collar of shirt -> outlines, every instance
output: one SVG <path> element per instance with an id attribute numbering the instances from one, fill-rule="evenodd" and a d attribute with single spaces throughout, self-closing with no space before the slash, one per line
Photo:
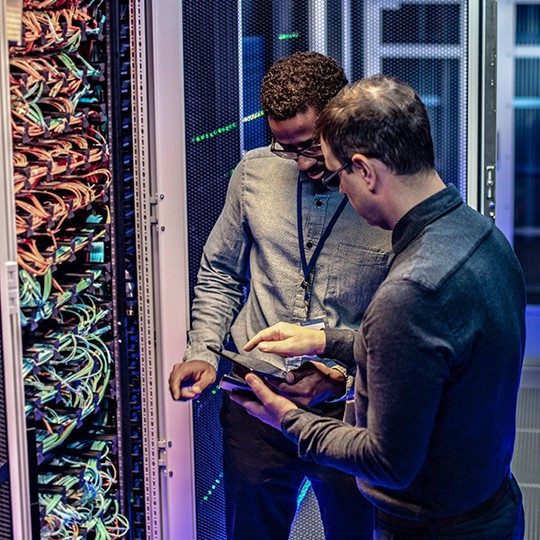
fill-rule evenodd
<path id="1" fill-rule="evenodd" d="M 396 256 L 400 253 L 431 223 L 435 221 L 464 203 L 459 193 L 454 185 L 448 185 L 447 187 L 426 199 L 414 207 L 401 218 L 396 225 L 392 233 L 392 240 L 393 250 Z"/>
<path id="2" fill-rule="evenodd" d="M 298 178 L 299 182 L 303 184 L 305 183 L 309 183 L 314 186 L 314 194 L 319 196 L 324 195 L 326 196 L 337 195 L 341 196 L 338 191 L 328 190 L 324 184 L 319 180 L 315 180 L 311 179 L 305 171 L 298 171 Z"/>
<path id="3" fill-rule="evenodd" d="M 305 171 L 298 171 L 298 178 L 301 183 L 305 182 L 309 180 L 311 180 Z"/>

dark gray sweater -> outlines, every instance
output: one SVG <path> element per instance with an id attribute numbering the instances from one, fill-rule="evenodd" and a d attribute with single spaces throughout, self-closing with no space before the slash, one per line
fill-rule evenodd
<path id="1" fill-rule="evenodd" d="M 388 276 L 377 292 L 363 319 L 359 332 L 328 330 L 325 354 L 356 365 L 355 399 L 356 427 L 301 411 L 288 412 L 281 425 L 285 436 L 298 443 L 300 457 L 338 468 L 355 475 L 361 489 L 374 504 L 387 512 L 411 519 L 454 515 L 475 507 L 493 494 L 509 471 L 515 436 L 515 416 L 525 337 L 524 313 L 526 301 L 522 271 L 510 245 L 492 222 L 463 203 L 456 189 L 451 185 L 409 211 L 394 228 L 392 241 L 396 256 Z"/>

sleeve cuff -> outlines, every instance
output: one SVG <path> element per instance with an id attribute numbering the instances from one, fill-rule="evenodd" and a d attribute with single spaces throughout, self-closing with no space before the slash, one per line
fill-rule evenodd
<path id="1" fill-rule="evenodd" d="M 355 365 L 354 360 L 353 350 L 356 333 L 355 331 L 343 329 L 325 329 L 326 340 L 326 344 L 324 352 L 322 356 L 338 360 L 347 366 L 348 370 L 353 370 Z"/>
<path id="2" fill-rule="evenodd" d="M 217 372 L 219 361 L 218 357 L 213 353 L 207 349 L 206 344 L 189 345 L 183 357 L 183 362 L 188 362 L 194 360 L 199 360 L 204 361 L 208 363 L 213 366 Z M 218 348 L 222 347 L 220 345 Z"/>
<path id="3" fill-rule="evenodd" d="M 344 401 L 348 401 L 354 397 L 354 377 L 343 372 L 341 366 L 334 366 L 333 369 L 337 369 L 341 372 L 346 376 L 346 385 L 344 394 L 334 399 L 330 400 L 326 400 L 325 403 L 335 403 Z"/>

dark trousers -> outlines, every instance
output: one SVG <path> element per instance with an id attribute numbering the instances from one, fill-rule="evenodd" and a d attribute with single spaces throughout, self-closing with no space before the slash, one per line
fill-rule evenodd
<path id="1" fill-rule="evenodd" d="M 442 528 L 420 529 L 412 527 L 398 526 L 386 523 L 378 515 L 376 519 L 376 529 L 373 536 L 374 540 L 420 540 L 424 539 L 437 540 L 522 540 L 524 536 L 524 517 L 521 492 L 513 476 L 509 481 L 510 488 L 501 500 L 497 504 L 464 523 Z"/>
<path id="2" fill-rule="evenodd" d="M 301 460 L 297 454 L 296 446 L 278 431 L 257 420 L 225 395 L 221 416 L 224 442 L 223 449 L 227 539 L 232 540 L 287 540 L 296 510 L 297 494 L 305 476 L 310 480 L 319 504 L 326 540 L 372 540 L 373 530 L 373 507 L 360 493 L 353 477 L 337 470 Z"/>

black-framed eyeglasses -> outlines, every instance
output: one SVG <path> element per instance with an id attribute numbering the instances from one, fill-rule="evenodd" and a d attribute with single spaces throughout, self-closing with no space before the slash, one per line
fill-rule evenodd
<path id="1" fill-rule="evenodd" d="M 270 151 L 281 158 L 297 160 L 301 156 L 311 159 L 323 159 L 323 152 L 320 144 L 315 138 L 307 141 L 300 147 L 293 145 L 287 145 L 277 142 L 273 136 L 272 138 Z"/>
<path id="2" fill-rule="evenodd" d="M 344 170 L 350 167 L 352 164 L 350 160 L 346 160 L 348 161 L 338 169 L 323 177 L 321 180 L 322 183 L 328 190 L 335 191 L 339 190 L 340 186 L 340 173 Z"/>

